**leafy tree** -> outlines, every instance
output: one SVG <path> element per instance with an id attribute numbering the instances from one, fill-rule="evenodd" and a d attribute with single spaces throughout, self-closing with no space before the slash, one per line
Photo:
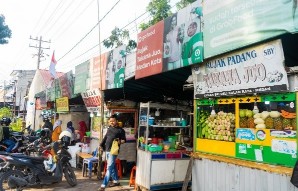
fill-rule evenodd
<path id="1" fill-rule="evenodd" d="M 2 107 L 1 109 L 0 107 L 0 121 L 3 117 L 7 117 L 11 118 L 12 116 L 12 112 L 10 108 L 6 107 Z"/>
<path id="2" fill-rule="evenodd" d="M 2 15 L 0 15 L 0 44 L 6 44 L 8 43 L 8 39 L 12 37 L 11 36 L 12 33 L 8 26 L 5 23 L 5 17 Z"/>
<path id="3" fill-rule="evenodd" d="M 197 0 L 180 0 L 180 1 L 176 3 L 176 6 L 178 10 L 179 10 L 196 1 Z"/>
<path id="4" fill-rule="evenodd" d="M 122 30 L 117 27 L 115 27 L 112 31 L 110 37 L 106 39 L 103 41 L 103 45 L 107 48 L 111 48 L 115 47 L 116 48 L 122 45 L 126 42 L 127 42 L 127 46 L 126 51 L 129 52 L 134 49 L 135 49 L 137 44 L 136 43 L 134 40 L 130 40 L 129 37 L 129 31 L 127 30 Z"/>
<path id="5" fill-rule="evenodd" d="M 151 0 L 151 1 L 147 7 L 147 10 L 152 18 L 152 20 L 149 20 L 148 23 L 144 23 L 140 24 L 141 31 L 142 30 L 144 30 L 149 27 L 152 26 L 162 20 L 172 15 L 171 9 L 170 2 L 169 0 Z"/>

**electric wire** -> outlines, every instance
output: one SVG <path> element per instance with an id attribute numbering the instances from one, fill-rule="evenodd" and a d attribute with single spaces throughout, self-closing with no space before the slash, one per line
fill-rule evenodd
<path id="1" fill-rule="evenodd" d="M 81 39 L 67 52 L 60 58 L 56 61 L 60 61 L 62 59 L 68 54 L 75 48 L 89 35 L 97 26 L 108 14 L 112 11 L 121 0 L 118 0 L 112 7 L 103 17 L 104 18 L 100 19 L 100 22 L 99 20 L 93 28 L 92 26 L 92 29 Z"/>

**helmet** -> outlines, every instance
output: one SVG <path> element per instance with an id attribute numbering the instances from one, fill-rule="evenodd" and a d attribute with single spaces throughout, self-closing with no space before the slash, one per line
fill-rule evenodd
<path id="1" fill-rule="evenodd" d="M 71 140 L 72 134 L 68 131 L 64 131 L 59 135 L 59 139 L 60 139 L 63 146 L 69 146 L 71 144 Z"/>
<path id="2" fill-rule="evenodd" d="M 3 117 L 1 121 L 2 126 L 3 124 L 7 126 L 9 126 L 11 122 L 11 119 L 7 117 Z"/>

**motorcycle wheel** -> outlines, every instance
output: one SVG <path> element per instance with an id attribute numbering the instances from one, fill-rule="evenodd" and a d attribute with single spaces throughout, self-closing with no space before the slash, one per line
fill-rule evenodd
<path id="1" fill-rule="evenodd" d="M 6 172 L 2 174 L 1 173 L 0 184 L 0 191 L 13 190 L 18 191 L 22 191 L 23 189 L 23 187 L 13 186 L 13 188 L 10 184 L 9 186 L 8 179 L 11 176 L 20 177 L 20 178 L 24 177 L 24 175 L 21 171 L 17 170 L 11 170 Z"/>
<path id="2" fill-rule="evenodd" d="M 63 173 L 64 171 L 64 176 L 69 185 L 73 187 L 77 185 L 77 181 L 76 176 L 74 172 L 74 171 L 70 165 L 66 165 L 64 168 Z"/>

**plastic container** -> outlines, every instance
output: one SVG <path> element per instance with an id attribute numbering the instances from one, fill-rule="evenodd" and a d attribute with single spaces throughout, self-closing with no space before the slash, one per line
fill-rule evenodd
<path id="1" fill-rule="evenodd" d="M 170 149 L 171 143 L 172 142 L 166 141 L 163 142 L 163 147 L 164 151 L 168 151 Z"/>
<path id="2" fill-rule="evenodd" d="M 176 142 L 178 138 L 178 136 L 176 135 L 174 136 L 168 136 L 168 140 L 170 143 L 170 147 L 171 149 L 175 149 Z"/>
<path id="3" fill-rule="evenodd" d="M 148 125 L 154 125 L 154 119 L 155 121 L 154 117 L 149 117 Z"/>
<path id="4" fill-rule="evenodd" d="M 90 131 L 88 132 L 86 132 L 86 136 L 89 137 L 90 137 L 91 133 Z"/>

